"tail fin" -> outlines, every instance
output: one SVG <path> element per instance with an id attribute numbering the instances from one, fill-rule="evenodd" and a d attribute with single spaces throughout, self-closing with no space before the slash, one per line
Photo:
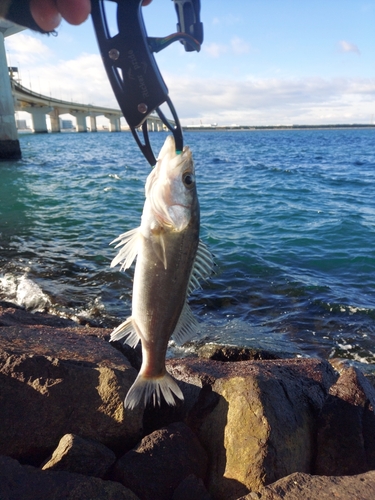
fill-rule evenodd
<path id="1" fill-rule="evenodd" d="M 169 405 L 174 406 L 176 403 L 173 394 L 183 401 L 184 397 L 182 392 L 174 379 L 166 372 L 162 377 L 156 378 L 145 378 L 140 372 L 138 375 L 134 383 L 127 394 L 124 404 L 125 408 L 133 409 L 143 400 L 144 405 L 146 405 L 148 401 L 152 401 L 154 406 L 161 405 L 161 393 L 165 400 Z"/>

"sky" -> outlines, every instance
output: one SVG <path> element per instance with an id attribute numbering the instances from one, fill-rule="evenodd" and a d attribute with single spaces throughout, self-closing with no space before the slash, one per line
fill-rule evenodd
<path id="1" fill-rule="evenodd" d="M 183 125 L 213 124 L 226 125 L 263 125 L 375 123 L 375 0 L 201 0 L 201 19 L 204 25 L 204 41 L 200 52 L 185 52 L 183 46 L 177 42 L 154 56 L 169 90 L 169 94 Z M 58 30 L 58 36 L 46 36 L 27 30 L 7 38 L 5 43 L 9 66 L 18 66 L 21 83 L 35 91 L 58 99 L 118 108 L 101 60 L 91 19 L 79 26 L 72 26 L 63 21 Z M 176 30 L 176 16 L 172 0 L 153 0 L 151 5 L 142 9 L 148 36 L 167 36 Z M 115 29 L 114 2 L 104 2 L 111 6 L 109 18 L 110 29 Z"/>

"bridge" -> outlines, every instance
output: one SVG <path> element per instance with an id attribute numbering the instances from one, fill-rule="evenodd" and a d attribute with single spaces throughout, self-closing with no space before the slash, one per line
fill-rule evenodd
<path id="1" fill-rule="evenodd" d="M 89 128 L 92 133 L 97 131 L 96 117 L 101 116 L 105 116 L 109 121 L 109 128 L 110 132 L 117 132 L 121 131 L 120 119 L 123 115 L 121 110 L 117 109 L 97 106 L 89 104 L 84 104 L 60 100 L 45 96 L 32 91 L 22 85 L 13 78 L 12 70 L 10 80 L 16 111 L 25 111 L 31 114 L 33 125 L 33 129 L 35 133 L 44 133 L 48 132 L 46 116 L 49 115 L 51 124 L 51 132 L 54 133 L 61 131 L 59 116 L 63 114 L 70 114 L 76 118 L 76 128 L 77 132 L 88 132 L 86 117 L 89 117 L 90 126 Z M 148 131 L 159 131 L 163 130 L 164 125 L 157 115 L 150 115 L 147 119 Z"/>
<path id="2" fill-rule="evenodd" d="M 96 117 L 105 116 L 109 121 L 109 129 L 112 133 L 121 131 L 120 119 L 123 115 L 122 110 L 60 100 L 37 93 L 21 85 L 13 76 L 17 68 L 8 68 L 4 44 L 4 38 L 26 29 L 0 18 L 0 160 L 21 158 L 21 153 L 15 119 L 15 111 L 25 111 L 31 114 L 34 133 L 48 133 L 46 118 L 49 114 L 52 133 L 60 132 L 60 114 L 72 114 L 76 119 L 76 132 L 88 132 L 87 118 L 89 118 L 91 132 L 97 132 Z M 158 131 L 165 130 L 165 126 L 157 115 L 152 114 L 147 119 L 148 131 Z"/>

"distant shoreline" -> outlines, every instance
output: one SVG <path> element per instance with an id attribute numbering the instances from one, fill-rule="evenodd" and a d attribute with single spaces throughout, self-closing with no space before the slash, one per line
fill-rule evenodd
<path id="1" fill-rule="evenodd" d="M 330 125 L 281 125 L 250 126 L 244 125 L 222 126 L 182 126 L 183 131 L 240 131 L 247 130 L 251 131 L 258 130 L 300 130 L 323 129 L 360 129 L 364 128 L 371 129 L 375 129 L 375 124 L 334 124 Z"/>
<path id="2" fill-rule="evenodd" d="M 192 131 L 196 132 L 207 131 L 219 132 L 226 131 L 257 131 L 261 130 L 265 131 L 270 130 L 300 130 L 339 129 L 375 129 L 375 124 L 337 124 L 333 125 L 266 125 L 262 126 L 238 125 L 216 126 L 212 125 L 192 126 L 182 126 L 183 131 Z M 34 134 L 33 129 L 30 128 L 26 129 L 18 129 L 18 133 L 21 135 Z M 67 134 L 71 133 L 79 133 L 74 129 L 63 129 L 58 132 L 61 133 Z M 113 133 L 108 130 L 103 130 L 98 128 L 96 132 L 99 133 Z M 130 129 L 122 128 L 120 132 L 130 132 Z M 52 133 L 50 129 L 47 133 Z M 90 133 L 89 129 L 87 132 Z"/>

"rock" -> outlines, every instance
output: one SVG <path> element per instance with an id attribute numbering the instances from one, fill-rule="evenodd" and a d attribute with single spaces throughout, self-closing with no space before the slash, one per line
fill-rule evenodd
<path id="1" fill-rule="evenodd" d="M 202 480 L 193 474 L 191 474 L 183 480 L 174 492 L 172 500 L 211 500 L 211 497 L 207 491 Z"/>
<path id="2" fill-rule="evenodd" d="M 183 480 L 192 474 L 200 478 L 205 478 L 207 466 L 207 456 L 194 433 L 182 421 L 156 431 L 146 437 L 132 450 L 127 453 L 116 463 L 113 478 L 136 493 L 143 500 L 171 500 L 175 490 Z"/>
<path id="3" fill-rule="evenodd" d="M 142 410 L 125 411 L 123 403 L 126 394 L 137 374 L 123 355 L 97 336 L 103 334 L 92 328 L 65 328 L 61 329 L 44 326 L 34 327 L 7 327 L 0 330 L 0 453 L 37 466 L 52 453 L 63 435 L 70 433 L 101 442 L 115 451 L 123 452 L 131 448 L 141 437 Z"/>
<path id="4" fill-rule="evenodd" d="M 142 362 L 142 348 L 140 342 L 135 348 L 131 347 L 127 344 L 121 341 L 111 341 L 111 346 L 115 348 L 121 352 L 128 360 L 133 367 L 138 371 L 140 370 Z"/>
<path id="5" fill-rule="evenodd" d="M 120 484 L 115 482 L 102 480 L 98 478 L 88 477 L 80 474 L 76 474 L 60 471 L 61 472 L 42 471 L 36 468 L 29 466 L 22 466 L 15 460 L 8 457 L 0 456 L 0 499 L 5 500 L 80 500 L 84 499 L 97 500 L 140 500 L 135 494 Z"/>
<path id="6" fill-rule="evenodd" d="M 352 476 L 314 476 L 300 472 L 289 475 L 266 487 L 258 494 L 253 493 L 242 497 L 237 500 L 252 500 L 256 499 L 267 500 L 329 500 L 335 499 L 344 500 L 373 500 L 375 489 L 375 470 L 364 474 Z"/>
<path id="7" fill-rule="evenodd" d="M 340 368 L 341 374 L 337 382 L 330 389 L 329 394 L 322 409 L 318 420 L 317 449 L 314 473 L 324 475 L 349 475 L 362 473 L 375 468 L 375 390 L 363 374 L 354 367 Z"/>
<path id="8" fill-rule="evenodd" d="M 56 316 L 39 312 L 32 313 L 27 311 L 22 307 L 5 301 L 0 301 L 0 327 L 12 326 L 39 325 L 44 325 L 62 328 L 63 327 L 72 327 L 76 326 L 74 321 Z"/>
<path id="9" fill-rule="evenodd" d="M 116 459 L 115 455 L 112 451 L 102 444 L 94 441 L 85 439 L 73 434 L 66 434 L 60 441 L 58 446 L 51 457 L 42 467 L 43 470 L 63 470 L 101 478 L 103 478 L 109 469 L 114 463 Z"/>
<path id="10" fill-rule="evenodd" d="M 179 381 L 185 396 L 188 411 L 187 420 L 209 454 L 208 490 L 214 499 L 236 499 L 252 490 L 257 491 L 263 486 L 296 471 L 310 472 L 315 449 L 316 416 L 323 406 L 329 388 L 337 380 L 337 375 L 327 361 L 312 359 L 294 359 L 271 361 L 247 361 L 231 363 L 191 359 L 169 360 L 167 369 Z"/>
<path id="11" fill-rule="evenodd" d="M 198 349 L 197 353 L 200 358 L 211 359 L 211 360 L 233 362 L 251 360 L 261 360 L 278 359 L 281 357 L 274 353 L 258 349 L 254 349 L 243 347 L 230 346 L 214 344 L 206 344 Z"/>

